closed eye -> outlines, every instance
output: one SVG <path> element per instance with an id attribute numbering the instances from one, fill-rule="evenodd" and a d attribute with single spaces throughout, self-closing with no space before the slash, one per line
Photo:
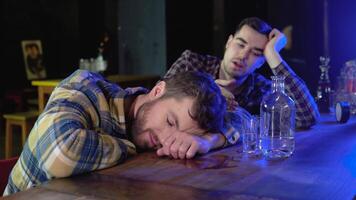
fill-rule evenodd
<path id="1" fill-rule="evenodd" d="M 168 118 L 167 116 L 167 121 L 166 121 L 169 126 L 171 127 L 175 126 L 174 125 Z"/>

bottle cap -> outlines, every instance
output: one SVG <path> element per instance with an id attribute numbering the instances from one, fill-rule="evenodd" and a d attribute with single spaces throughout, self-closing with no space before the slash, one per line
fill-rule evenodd
<path id="1" fill-rule="evenodd" d="M 335 110 L 336 120 L 340 123 L 345 123 L 349 120 L 350 116 L 350 106 L 348 102 L 344 101 L 341 101 L 336 103 Z"/>

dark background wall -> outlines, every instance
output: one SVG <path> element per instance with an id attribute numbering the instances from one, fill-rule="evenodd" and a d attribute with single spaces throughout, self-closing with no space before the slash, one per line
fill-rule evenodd
<path id="1" fill-rule="evenodd" d="M 60 65 L 65 65 L 72 60 L 74 56 L 72 50 L 78 48 L 76 40 L 79 38 L 78 31 L 78 17 L 75 16 L 76 11 L 72 11 L 78 7 L 77 3 L 72 3 L 68 0 L 66 4 L 53 3 L 49 5 L 39 1 L 7 0 L 1 1 L 1 30 L 3 36 L 1 42 L 3 45 L 1 57 L 3 69 L 6 68 L 6 77 L 4 71 L 1 80 L 2 89 L 22 87 L 27 84 L 21 46 L 21 40 L 42 39 L 42 47 L 46 50 L 45 55 L 46 65 L 51 66 L 48 70 L 49 77 L 55 74 L 51 69 L 57 69 L 56 73 L 63 73 L 65 69 L 61 69 Z M 57 58 L 62 51 L 67 51 L 69 56 L 64 59 Z M 51 49 L 50 53 L 46 49 Z M 66 15 L 61 14 L 65 11 Z M 63 23 L 67 21 L 70 23 Z"/>
<path id="2" fill-rule="evenodd" d="M 118 54 L 119 65 L 117 66 L 119 69 L 119 73 L 124 74 L 140 74 L 163 75 L 166 69 L 166 34 L 165 1 L 161 0 L 120 0 L 117 11 L 119 20 L 118 27 L 118 45 L 119 49 Z"/>
<path id="3" fill-rule="evenodd" d="M 38 39 L 42 41 L 45 65 L 47 69 L 48 78 L 62 78 L 68 75 L 78 67 L 79 58 L 96 57 L 99 41 L 105 32 L 109 34 L 110 40 L 105 56 L 109 63 L 108 73 L 116 73 L 124 71 L 131 71 L 135 73 L 146 73 L 151 70 L 145 65 L 145 69 L 125 70 L 131 62 L 127 62 L 127 51 L 122 51 L 121 46 L 125 41 L 126 36 L 132 35 L 131 40 L 133 45 L 132 49 L 139 49 L 140 54 L 135 55 L 136 63 L 159 63 L 158 70 L 168 68 L 185 49 L 190 49 L 197 52 L 222 56 L 227 36 L 232 34 L 238 22 L 248 16 L 259 16 L 281 30 L 289 25 L 293 26 L 292 49 L 281 51 L 284 58 L 305 81 L 314 95 L 320 72 L 319 67 L 319 55 L 331 55 L 331 77 L 333 82 L 344 62 L 356 57 L 356 39 L 354 35 L 356 28 L 354 21 L 356 17 L 356 2 L 351 0 L 340 1 L 332 0 L 246 0 L 242 1 L 230 0 L 165 0 L 148 1 L 106 0 L 89 1 L 81 0 L 0 0 L 1 52 L 0 56 L 2 68 L 0 83 L 0 100 L 10 90 L 21 90 L 26 87 L 30 87 L 30 82 L 26 78 L 23 57 L 21 47 L 21 40 Z M 328 3 L 327 12 L 327 39 L 324 30 L 324 2 Z M 270 71 L 267 67 L 260 71 L 268 76 Z M 125 38 L 120 32 L 124 22 Z M 140 36 L 140 42 L 135 41 L 136 35 Z M 145 55 L 145 52 L 153 53 L 149 51 L 159 52 Z M 161 61 L 151 61 L 152 57 Z M 130 30 L 130 24 L 136 28 Z M 328 46 L 326 51 L 325 40 Z M 150 12 L 154 12 L 150 18 Z M 129 16 L 123 13 L 131 13 Z M 137 30 L 141 30 L 138 35 Z"/>
<path id="4" fill-rule="evenodd" d="M 292 32 L 292 37 L 291 39 L 292 45 L 291 49 L 284 49 L 281 53 L 284 58 L 293 69 L 307 84 L 314 96 L 316 90 L 320 72 L 318 67 L 320 63 L 318 58 L 321 56 L 326 56 L 324 50 L 323 19 L 323 4 L 324 0 L 319 0 L 309 1 L 305 0 L 297 1 L 290 1 L 277 0 L 269 2 L 269 21 L 279 29 L 281 30 L 290 24 L 293 27 Z"/>
<path id="5" fill-rule="evenodd" d="M 180 55 L 185 49 L 190 49 L 195 51 L 200 52 L 212 53 L 213 49 L 212 43 L 213 41 L 213 21 L 212 23 L 213 15 L 213 0 L 204 0 L 192 1 L 184 0 L 182 1 L 166 1 L 166 20 L 167 48 L 167 66 L 171 65 Z"/>
<path id="6" fill-rule="evenodd" d="M 356 59 L 356 1 L 352 0 L 346 0 L 340 1 L 334 0 L 330 0 L 328 5 L 329 9 L 329 42 L 330 46 L 329 49 L 331 57 L 331 71 L 330 69 L 332 75 L 338 74 L 340 69 L 346 61 Z M 336 76 L 331 76 L 332 80 L 336 83 Z"/>
<path id="7" fill-rule="evenodd" d="M 116 5 L 115 1 L 106 0 L 102 1 L 69 0 L 57 1 L 35 0 L 2 0 L 0 8 L 2 37 L 1 42 L 3 45 L 1 57 L 3 69 L 6 68 L 6 76 L 2 76 L 1 81 L 1 91 L 12 88 L 21 88 L 30 85 L 30 81 L 27 81 L 24 64 L 21 46 L 21 40 L 41 40 L 42 44 L 45 65 L 47 70 L 47 78 L 62 78 L 66 76 L 78 67 L 79 58 L 85 58 L 97 56 L 97 50 L 100 39 L 105 32 L 112 34 L 112 40 L 116 39 L 115 30 L 115 24 L 117 17 L 112 17 L 111 9 L 105 8 L 112 4 L 116 11 Z"/>
<path id="8" fill-rule="evenodd" d="M 57 79 L 65 77 L 77 69 L 80 58 L 88 58 L 97 56 L 98 50 L 99 42 L 105 32 L 110 36 L 110 46 L 108 46 L 109 51 L 104 53 L 109 61 L 109 65 L 108 72 L 117 73 L 117 52 L 117 34 L 116 30 L 118 18 L 117 9 L 117 0 L 111 0 L 95 1 L 75 0 L 51 1 L 45 0 L 0 0 L 0 19 L 2 52 L 0 56 L 2 70 L 0 81 L 0 113 L 4 110 L 9 112 L 20 105 L 14 105 L 12 101 L 23 97 L 27 90 L 34 91 L 31 87 L 30 80 L 27 80 L 21 45 L 21 40 L 41 40 L 43 52 L 43 58 L 47 73 L 47 79 Z"/>

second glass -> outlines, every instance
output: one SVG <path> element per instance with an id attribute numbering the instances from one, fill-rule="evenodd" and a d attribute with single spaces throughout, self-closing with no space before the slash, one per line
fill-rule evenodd
<path id="1" fill-rule="evenodd" d="M 253 116 L 245 122 L 244 132 L 242 136 L 243 150 L 243 152 L 248 154 L 249 155 L 257 155 L 260 153 L 259 146 L 259 118 L 255 116 Z"/>

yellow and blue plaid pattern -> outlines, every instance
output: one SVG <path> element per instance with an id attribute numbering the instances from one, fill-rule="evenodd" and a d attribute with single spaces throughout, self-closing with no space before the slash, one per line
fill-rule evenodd
<path id="1" fill-rule="evenodd" d="M 121 162 L 129 155 L 135 154 L 136 150 L 134 144 L 128 140 L 129 136 L 127 132 L 127 128 L 128 122 L 125 116 L 125 100 L 136 95 L 148 92 L 143 88 L 129 88 L 124 90 L 115 84 L 108 82 L 98 74 L 92 73 L 82 70 L 78 70 L 60 83 L 53 92 L 48 102 L 44 111 L 37 120 L 30 134 L 19 159 L 12 171 L 9 178 L 8 184 L 3 195 L 8 195 L 37 185 L 54 178 L 65 177 L 109 167 Z"/>

